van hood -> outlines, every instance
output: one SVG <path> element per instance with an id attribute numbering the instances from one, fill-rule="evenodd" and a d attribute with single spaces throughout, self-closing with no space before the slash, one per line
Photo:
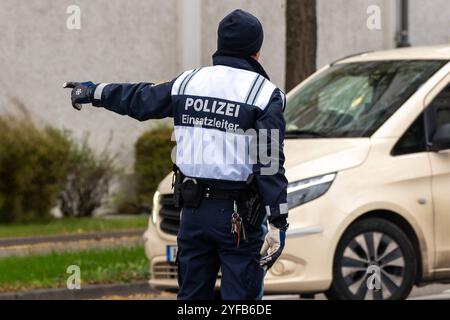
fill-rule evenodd
<path id="1" fill-rule="evenodd" d="M 371 146 L 370 138 L 337 138 L 333 139 L 286 139 L 284 148 L 285 156 L 285 163 L 286 175 L 289 182 L 296 181 L 326 174 L 352 168 L 361 165 L 367 157 Z"/>
<path id="2" fill-rule="evenodd" d="M 334 139 L 286 139 L 284 148 L 285 156 L 285 163 L 286 175 L 289 182 L 292 182 L 356 167 L 362 164 L 367 157 L 370 149 L 371 143 L 369 138 L 338 138 Z M 158 189 L 162 194 L 171 193 L 172 174 L 169 174 L 160 184 Z"/>

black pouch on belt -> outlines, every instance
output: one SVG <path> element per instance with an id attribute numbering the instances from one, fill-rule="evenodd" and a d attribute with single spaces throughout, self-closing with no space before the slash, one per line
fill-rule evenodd
<path id="1" fill-rule="evenodd" d="M 264 221 L 266 215 L 261 199 L 255 180 L 252 174 L 247 181 L 247 192 L 248 196 L 246 202 L 246 206 L 248 211 L 247 222 L 251 225 L 256 228 L 260 227 Z"/>
<path id="2" fill-rule="evenodd" d="M 203 197 L 203 185 L 195 179 L 189 178 L 185 178 L 182 184 L 180 189 L 183 202 L 183 206 L 189 208 L 197 208 L 199 207 Z"/>
<path id="3" fill-rule="evenodd" d="M 183 181 L 185 177 L 176 165 L 174 165 L 173 168 L 173 174 L 172 183 L 174 204 L 175 208 L 182 208 L 183 206 L 183 201 L 181 195 L 181 191 L 182 181 Z"/>

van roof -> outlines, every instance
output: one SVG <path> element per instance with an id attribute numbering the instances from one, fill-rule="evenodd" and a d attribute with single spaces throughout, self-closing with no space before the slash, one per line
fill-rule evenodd
<path id="1" fill-rule="evenodd" d="M 335 62 L 336 63 L 346 63 L 368 61 L 391 60 L 450 60 L 450 43 L 445 45 L 401 48 L 397 49 L 382 51 L 367 52 L 353 55 L 348 57 L 345 57 Z"/>

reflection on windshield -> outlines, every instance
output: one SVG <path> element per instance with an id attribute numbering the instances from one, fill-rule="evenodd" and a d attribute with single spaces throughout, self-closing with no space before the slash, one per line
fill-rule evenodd
<path id="1" fill-rule="evenodd" d="M 318 75 L 291 96 L 287 103 L 285 114 L 287 125 L 287 134 L 292 136 L 323 137 L 369 137 L 425 82 L 439 69 L 444 65 L 445 61 L 413 61 L 377 61 L 334 65 Z"/>

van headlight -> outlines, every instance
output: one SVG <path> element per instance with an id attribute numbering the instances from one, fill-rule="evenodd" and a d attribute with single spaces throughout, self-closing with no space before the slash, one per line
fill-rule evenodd
<path id="1" fill-rule="evenodd" d="M 289 184 L 287 191 L 287 198 L 288 204 L 290 209 L 294 208 L 318 198 L 327 192 L 330 187 L 336 176 L 336 172 L 331 174 L 321 176 L 298 181 Z"/>
<path id="2" fill-rule="evenodd" d="M 159 199 L 160 193 L 161 192 L 157 191 L 154 193 L 153 200 L 151 215 L 151 219 L 154 225 L 156 225 L 157 221 L 158 210 L 159 204 Z"/>

